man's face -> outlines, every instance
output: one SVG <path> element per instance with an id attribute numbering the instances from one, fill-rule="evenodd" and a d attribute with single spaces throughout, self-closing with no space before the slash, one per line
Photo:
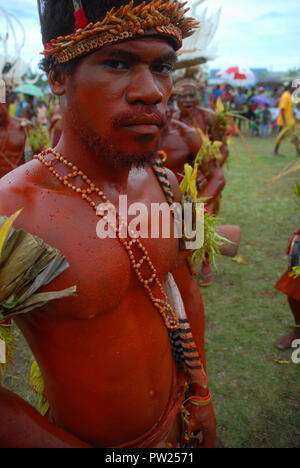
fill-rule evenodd
<path id="1" fill-rule="evenodd" d="M 152 157 L 158 146 L 166 120 L 167 103 L 172 89 L 171 71 L 176 60 L 176 54 L 172 46 L 164 40 L 159 38 L 143 38 L 105 47 L 82 59 L 79 63 L 74 75 L 68 79 L 66 90 L 66 101 L 65 116 L 72 116 L 68 121 L 78 132 L 85 144 L 100 156 L 109 158 L 119 164 L 131 165 L 145 162 Z"/>
<path id="2" fill-rule="evenodd" d="M 193 109 L 198 103 L 195 93 L 194 89 L 190 87 L 183 87 L 180 91 L 180 93 L 178 97 L 178 106 L 181 111 L 182 112 L 186 114 L 193 110 Z"/>

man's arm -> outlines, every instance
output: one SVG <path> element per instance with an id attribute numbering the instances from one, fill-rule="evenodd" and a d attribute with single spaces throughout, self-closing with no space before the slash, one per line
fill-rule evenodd
<path id="1" fill-rule="evenodd" d="M 281 99 L 280 104 L 280 114 L 282 118 L 285 127 L 287 125 L 286 116 L 286 111 L 288 103 L 287 96 L 285 92 Z"/>
<path id="2" fill-rule="evenodd" d="M 192 127 L 189 127 L 185 126 L 187 127 L 185 132 L 184 137 L 189 147 L 190 151 L 190 152 L 193 156 L 193 160 L 196 157 L 202 145 L 202 141 L 199 132 Z"/>
<path id="3" fill-rule="evenodd" d="M 15 394 L 0 386 L 0 448 L 79 448 L 88 447 L 88 445 L 79 440 L 72 435 L 60 429 L 38 413 L 30 404 Z M 0 215 L 9 216 L 24 205 L 22 201 L 22 197 L 13 190 L 13 185 L 14 174 L 11 173 L 1 179 L 0 184 Z M 20 187 L 25 186 L 20 182 Z"/>
<path id="4" fill-rule="evenodd" d="M 172 273 L 180 291 L 195 343 L 201 360 L 204 367 L 206 367 L 204 336 L 205 324 L 204 307 L 201 294 L 199 288 L 190 273 L 186 261 L 177 267 Z M 192 403 L 187 406 L 189 413 L 189 430 L 196 436 L 201 432 L 203 436 L 203 447 L 208 448 L 216 448 L 216 420 L 213 406 L 211 402 L 206 406 L 197 406 Z M 209 391 L 203 388 L 197 383 L 190 384 L 189 391 L 190 396 L 206 397 Z"/>
<path id="5" fill-rule="evenodd" d="M 39 414 L 34 408 L 23 399 L 0 386 L 0 413 L 1 417 L 0 432 L 0 448 L 89 448 L 89 446 L 75 437 L 59 428 L 50 422 L 44 417 Z"/>
<path id="6" fill-rule="evenodd" d="M 222 158 L 220 161 L 220 166 L 222 167 L 225 163 L 227 160 L 229 156 L 229 150 L 228 145 L 227 143 L 223 143 L 221 148 Z"/>
<path id="7" fill-rule="evenodd" d="M 186 313 L 190 324 L 191 330 L 202 364 L 206 368 L 205 346 L 204 341 L 205 322 L 204 307 L 200 290 L 193 278 L 188 267 L 186 257 L 189 251 L 185 251 L 185 255 L 180 255 L 177 267 L 172 272 L 174 278 L 181 295 L 185 308 Z M 190 414 L 190 431 L 196 434 L 200 432 L 203 434 L 203 446 L 207 448 L 214 448 L 216 445 L 216 420 L 212 404 L 201 407 L 192 404 L 188 405 L 188 410 Z M 208 391 L 197 384 L 190 384 L 190 395 L 205 397 Z M 181 197 L 177 181 L 171 173 L 170 176 L 170 181 L 177 203 Z"/>
<path id="8" fill-rule="evenodd" d="M 287 122 L 286 123 L 285 109 L 283 108 L 281 109 L 280 110 L 281 116 L 283 120 L 284 126 L 286 126 Z"/>
<path id="9" fill-rule="evenodd" d="M 208 180 L 208 182 L 200 194 L 201 198 L 208 198 L 207 203 L 207 208 L 212 208 L 214 204 L 215 200 L 216 200 L 223 190 L 226 184 L 226 179 L 225 181 L 224 173 L 222 167 L 217 166 L 212 175 Z"/>

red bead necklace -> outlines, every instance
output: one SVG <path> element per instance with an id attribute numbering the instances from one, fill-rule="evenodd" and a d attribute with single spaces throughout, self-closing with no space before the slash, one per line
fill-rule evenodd
<path id="1" fill-rule="evenodd" d="M 67 187 L 80 195 L 94 210 L 98 216 L 103 218 L 115 232 L 120 242 L 129 256 L 130 263 L 138 278 L 138 279 L 145 289 L 154 306 L 158 309 L 168 329 L 179 329 L 179 322 L 177 317 L 169 302 L 166 292 L 158 277 L 157 272 L 150 258 L 146 249 L 138 238 L 123 238 L 120 233 L 126 227 L 128 233 L 128 227 L 123 217 L 116 211 L 118 216 L 119 226 L 115 225 L 108 220 L 104 213 L 97 209 L 97 205 L 90 196 L 92 194 L 97 194 L 104 203 L 114 206 L 99 188 L 95 186 L 88 177 L 76 166 L 65 158 L 60 153 L 50 148 L 33 157 L 40 161 L 55 177 Z M 58 173 L 53 166 L 54 163 L 61 163 L 70 168 L 72 172 L 64 176 Z M 73 184 L 70 179 L 77 177 L 78 175 L 89 188 L 83 189 Z M 145 279 L 141 270 L 143 265 L 147 265 L 149 272 L 149 276 Z M 156 285 L 160 291 L 162 298 L 154 297 L 153 290 Z M 45 159 L 48 153 L 55 157 L 50 160 Z M 131 236 L 136 233 L 130 232 Z M 140 257 L 136 258 L 139 252 Z"/>

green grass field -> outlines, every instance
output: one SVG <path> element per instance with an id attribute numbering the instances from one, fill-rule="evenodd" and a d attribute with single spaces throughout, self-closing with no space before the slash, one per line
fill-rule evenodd
<path id="1" fill-rule="evenodd" d="M 247 137 L 247 144 L 253 149 L 255 156 L 236 137 L 231 147 L 231 157 L 225 169 L 227 182 L 223 197 L 220 216 L 225 224 L 239 224 L 242 228 L 242 240 L 239 253 L 248 265 L 234 263 L 230 258 L 218 257 L 218 270 L 214 284 L 206 289 L 202 289 L 207 318 L 206 342 L 208 370 L 218 423 L 218 434 L 224 446 L 230 448 L 265 448 L 300 447 L 300 366 L 291 362 L 292 349 L 281 353 L 275 346 L 276 338 L 290 331 L 293 323 L 285 296 L 274 289 L 274 285 L 287 268 L 286 246 L 289 238 L 299 225 L 299 210 L 294 202 L 293 187 L 299 173 L 290 175 L 273 184 L 268 182 L 296 157 L 293 145 L 284 145 L 281 150 L 287 156 L 283 159 L 272 156 L 274 139 Z M 275 360 L 290 362 L 287 364 L 278 364 Z"/>
<path id="2" fill-rule="evenodd" d="M 289 331 L 292 325 L 292 320 L 285 297 L 274 289 L 275 284 L 287 268 L 286 246 L 290 236 L 299 226 L 299 211 L 294 202 L 293 186 L 298 174 L 289 175 L 274 184 L 269 181 L 296 157 L 293 146 L 286 144 L 281 148 L 286 158 L 275 158 L 272 154 L 274 139 L 247 137 L 247 144 L 253 149 L 255 157 L 239 138 L 234 138 L 231 147 L 231 156 L 225 168 L 227 185 L 224 191 L 220 215 L 223 224 L 239 224 L 242 228 L 242 240 L 239 253 L 248 264 L 239 264 L 226 257 L 217 258 L 218 270 L 213 286 L 202 290 L 206 311 L 206 341 L 208 372 L 218 424 L 218 435 L 225 448 L 300 448 L 300 366 L 291 362 L 292 349 L 281 353 L 275 346 L 276 338 Z M 19 333 L 15 330 L 17 346 L 15 363 L 6 376 L 5 385 L 35 405 L 37 399 L 32 395 L 29 383 L 29 371 L 32 358 Z M 281 364 L 275 360 L 289 362 Z"/>

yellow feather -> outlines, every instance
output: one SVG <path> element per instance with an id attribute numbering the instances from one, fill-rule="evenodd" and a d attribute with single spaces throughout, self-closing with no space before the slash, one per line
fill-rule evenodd
<path id="1" fill-rule="evenodd" d="M 3 225 L 0 230 L 0 257 L 1 259 L 1 255 L 3 247 L 3 246 L 8 235 L 15 220 L 19 215 L 22 211 L 22 209 L 19 210 L 7 219 L 7 220 Z"/>

